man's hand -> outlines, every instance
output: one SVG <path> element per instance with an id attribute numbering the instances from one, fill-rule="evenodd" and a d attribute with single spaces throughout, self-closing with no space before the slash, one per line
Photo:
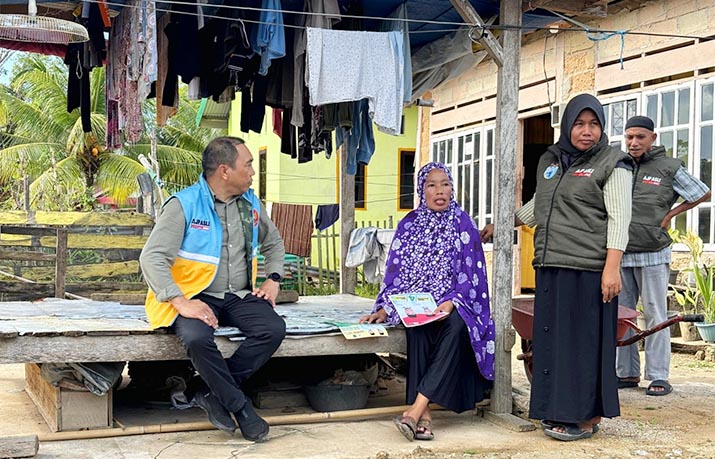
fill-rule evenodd
<path id="1" fill-rule="evenodd" d="M 379 309 L 378 311 L 372 314 L 364 316 L 359 319 L 359 323 L 383 323 L 387 321 L 388 315 L 384 309 Z"/>
<path id="2" fill-rule="evenodd" d="M 674 216 L 669 211 L 664 217 L 661 222 L 660 227 L 666 230 L 670 229 L 670 224 L 672 219 Z"/>
<path id="3" fill-rule="evenodd" d="M 274 307 L 278 293 L 280 289 L 280 283 L 270 279 L 266 279 L 261 286 L 253 290 L 252 294 L 258 298 L 262 298 L 270 302 Z"/>
<path id="4" fill-rule="evenodd" d="M 485 226 L 480 232 L 480 237 L 482 241 L 483 242 L 488 241 L 492 236 L 494 232 L 494 225 L 490 223 Z"/>
<path id="5" fill-rule="evenodd" d="M 171 298 L 170 302 L 182 317 L 200 320 L 212 328 L 217 329 L 218 327 L 218 321 L 212 309 L 204 302 L 198 299 L 193 299 L 189 300 L 182 296 Z"/>

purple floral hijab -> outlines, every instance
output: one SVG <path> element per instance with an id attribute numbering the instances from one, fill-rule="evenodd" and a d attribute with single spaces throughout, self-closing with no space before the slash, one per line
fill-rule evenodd
<path id="1" fill-rule="evenodd" d="M 451 300 L 467 326 L 471 342 L 480 371 L 486 379 L 494 380 L 494 349 L 495 329 L 491 316 L 486 274 L 486 266 L 479 233 L 475 223 L 461 208 L 454 199 L 454 190 L 447 210 L 434 211 L 427 208 L 424 191 L 427 176 L 432 170 L 439 169 L 445 172 L 449 180 L 453 184 L 450 172 L 443 164 L 432 162 L 422 167 L 418 174 L 418 192 L 420 196 L 420 205 L 403 218 L 398 225 L 388 256 L 385 278 L 372 312 L 383 309 L 388 313 L 388 323 L 395 325 L 401 322 L 388 296 L 394 294 L 428 292 L 432 294 L 438 305 Z"/>

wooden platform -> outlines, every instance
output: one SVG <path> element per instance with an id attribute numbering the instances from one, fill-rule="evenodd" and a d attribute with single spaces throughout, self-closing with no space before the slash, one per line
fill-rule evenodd
<path id="1" fill-rule="evenodd" d="M 186 360 L 186 354 L 177 337 L 162 330 L 153 331 L 149 327 L 142 306 L 128 306 L 113 302 L 73 300 L 46 300 L 41 302 L 0 302 L 0 363 L 91 362 L 169 360 Z M 406 347 L 404 329 L 390 328 L 387 337 L 352 340 L 346 340 L 330 322 L 356 322 L 360 316 L 370 312 L 374 301 L 350 295 L 332 295 L 328 296 L 302 297 L 298 303 L 277 306 L 276 311 L 286 319 L 288 334 L 275 357 L 356 354 L 382 352 L 405 352 Z M 216 342 L 224 355 L 231 355 L 240 344 L 241 337 L 216 336 Z"/>

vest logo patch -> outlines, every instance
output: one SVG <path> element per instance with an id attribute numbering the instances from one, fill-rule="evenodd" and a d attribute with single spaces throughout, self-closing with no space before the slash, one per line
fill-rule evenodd
<path id="1" fill-rule="evenodd" d="M 558 170 L 558 164 L 554 163 L 551 163 L 545 170 L 543 175 L 545 179 L 549 180 L 555 176 Z"/>
<path id="2" fill-rule="evenodd" d="M 575 177 L 590 177 L 594 171 L 594 169 L 592 168 L 580 168 L 575 171 L 572 175 Z"/>
<path id="3" fill-rule="evenodd" d="M 190 224 L 190 228 L 199 230 L 204 231 L 209 231 L 210 229 L 210 223 L 208 220 L 204 220 L 193 218 Z"/>
<path id="4" fill-rule="evenodd" d="M 253 222 L 253 226 L 258 226 L 259 222 L 259 213 L 257 210 L 253 209 L 252 212 Z"/>
<path id="5" fill-rule="evenodd" d="M 642 178 L 642 183 L 645 184 L 657 186 L 661 186 L 660 185 L 662 179 L 661 177 L 657 177 L 646 175 Z"/>

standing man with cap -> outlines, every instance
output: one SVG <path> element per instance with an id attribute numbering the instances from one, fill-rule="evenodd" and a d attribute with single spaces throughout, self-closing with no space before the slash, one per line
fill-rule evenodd
<path id="1" fill-rule="evenodd" d="M 146 301 L 146 313 L 152 328 L 169 327 L 179 338 L 196 370 L 208 387 L 195 393 L 195 402 L 207 412 L 212 425 L 233 435 L 237 423 L 244 438 L 253 441 L 264 441 L 270 427 L 254 410 L 251 402 L 241 390 L 241 384 L 267 362 L 285 337 L 285 323 L 273 308 L 279 289 L 285 254 L 284 243 L 261 203 L 250 188 L 254 173 L 252 155 L 242 139 L 231 137 L 220 137 L 211 141 L 203 151 L 202 162 L 203 173 L 195 184 L 177 193 L 167 200 L 140 257 L 142 272 L 150 288 Z M 225 361 L 214 342 L 214 330 L 220 325 L 240 328 L 245 337 L 237 351 Z M 255 261 L 259 244 L 261 253 L 265 258 L 266 281 L 254 288 Z"/>
<path id="2" fill-rule="evenodd" d="M 658 136 L 654 131 L 654 122 L 646 116 L 634 116 L 626 122 L 625 139 L 628 152 L 636 164 L 634 174 L 632 218 L 629 230 L 629 242 L 621 264 L 622 290 L 619 296 L 619 304 L 635 309 L 640 296 L 643 306 L 646 326 L 650 328 L 667 319 L 667 293 L 671 256 L 671 240 L 667 231 L 673 218 L 707 200 L 711 194 L 707 186 L 697 178 L 689 174 L 681 161 L 667 156 L 664 146 L 652 146 Z M 673 389 L 669 383 L 670 347 L 670 333 L 667 328 L 645 339 L 645 369 L 644 378 L 651 381 L 646 391 L 647 395 L 659 396 L 668 395 Z M 619 388 L 637 387 L 640 380 L 640 362 L 637 344 L 617 348 L 616 368 L 619 379 Z M 680 198 L 685 201 L 673 208 L 673 204 Z"/>

